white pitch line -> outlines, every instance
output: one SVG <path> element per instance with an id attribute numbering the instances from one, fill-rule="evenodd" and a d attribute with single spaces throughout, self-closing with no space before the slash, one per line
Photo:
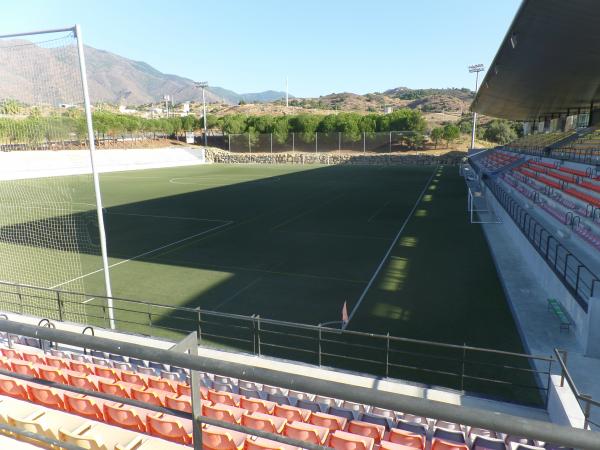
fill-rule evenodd
<path id="1" fill-rule="evenodd" d="M 164 249 L 187 241 L 232 224 L 234 221 L 229 221 L 227 222 L 204 231 L 187 237 L 146 252 L 140 254 L 126 260 L 120 261 L 109 266 L 109 269 L 120 265 L 140 258 L 157 252 Z M 50 289 L 55 289 L 62 286 L 81 279 L 85 278 L 89 276 L 103 271 L 103 269 L 99 269 L 89 273 L 65 282 L 59 284 L 54 286 L 50 287 Z"/>
<path id="2" fill-rule="evenodd" d="M 122 213 L 118 212 L 108 211 L 108 215 L 117 215 L 132 216 L 165 219 L 182 220 L 186 220 L 204 222 L 214 222 L 227 223 L 227 222 L 231 223 L 233 221 L 223 219 L 197 218 L 191 217 L 177 216 L 155 215 L 151 214 L 129 213 Z"/>
<path id="3" fill-rule="evenodd" d="M 402 225 L 374 273 L 351 312 L 348 318 L 348 321 L 343 324 L 342 329 L 346 329 L 365 297 L 367 293 L 383 267 L 396 244 L 404 229 L 410 220 L 421 201 L 435 175 L 439 172 L 436 168 L 429 178 L 411 210 Z"/>
<path id="4" fill-rule="evenodd" d="M 96 297 L 92 297 L 92 298 L 86 300 L 82 302 L 82 304 L 86 304 L 96 299 Z"/>
<path id="5" fill-rule="evenodd" d="M 389 200 L 380 208 L 369 218 L 367 222 L 369 223 L 381 212 L 391 203 L 391 200 Z"/>
<path id="6" fill-rule="evenodd" d="M 234 294 L 224 300 L 216 306 L 213 310 L 216 311 L 223 306 L 228 303 L 242 293 L 255 285 L 261 281 L 262 281 L 262 277 L 259 277 L 244 287 L 235 292 Z"/>

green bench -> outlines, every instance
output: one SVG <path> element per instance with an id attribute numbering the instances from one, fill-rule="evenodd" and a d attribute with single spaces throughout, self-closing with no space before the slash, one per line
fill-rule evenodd
<path id="1" fill-rule="evenodd" d="M 565 330 L 569 331 L 571 326 L 572 322 L 564 310 L 561 305 L 556 299 L 548 298 L 548 310 L 554 313 L 557 318 L 559 319 L 560 323 L 560 331 Z"/>

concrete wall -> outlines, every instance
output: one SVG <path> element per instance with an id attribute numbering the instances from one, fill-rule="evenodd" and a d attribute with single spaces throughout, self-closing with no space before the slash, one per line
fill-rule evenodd
<path id="1" fill-rule="evenodd" d="M 0 152 L 0 180 L 8 180 L 73 175 L 91 173 L 90 153 L 86 150 L 64 150 L 62 151 L 26 151 Z M 95 151 L 95 159 L 98 172 L 108 172 L 182 166 L 202 164 L 206 162 L 204 149 L 194 148 L 160 148 L 158 149 L 130 149 L 124 150 L 116 149 Z"/>
<path id="2" fill-rule="evenodd" d="M 547 410 L 552 422 L 557 424 L 581 429 L 584 425 L 584 415 L 578 402 L 574 394 L 565 380 L 563 388 L 560 385 L 561 376 L 552 374 L 551 379 Z"/>
<path id="3" fill-rule="evenodd" d="M 571 332 L 575 333 L 578 341 L 585 347 L 588 339 L 589 329 L 589 323 L 588 315 L 581 307 L 562 282 L 555 274 L 545 261 L 540 255 L 506 211 L 497 201 L 494 195 L 488 191 L 490 205 L 494 210 L 496 214 L 502 221 L 506 231 L 512 240 L 519 249 L 521 258 L 540 281 L 540 285 L 545 286 L 545 291 L 548 298 L 557 298 L 575 323 L 575 327 L 571 327 Z"/>

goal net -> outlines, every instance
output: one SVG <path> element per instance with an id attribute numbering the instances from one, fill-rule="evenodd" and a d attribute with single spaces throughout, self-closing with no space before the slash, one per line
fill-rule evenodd
<path id="1" fill-rule="evenodd" d="M 85 296 L 12 286 L 8 282 L 70 292 L 103 294 L 102 262 L 87 130 L 77 39 L 74 30 L 0 38 L 0 282 L 0 310 L 82 323 L 86 322 L 86 304 L 90 299 Z"/>

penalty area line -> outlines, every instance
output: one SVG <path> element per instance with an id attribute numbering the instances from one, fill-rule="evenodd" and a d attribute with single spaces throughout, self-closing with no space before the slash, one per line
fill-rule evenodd
<path id="1" fill-rule="evenodd" d="M 378 276 L 389 257 L 393 249 L 396 245 L 407 224 L 413 216 L 416 210 L 434 177 L 438 172 L 439 166 L 435 169 L 427 181 L 424 187 L 412 208 L 395 237 L 374 273 L 349 315 L 348 320 L 343 324 L 342 329 L 345 330 L 360 306 L 361 304 L 375 280 Z"/>
<path id="2" fill-rule="evenodd" d="M 128 259 L 112 264 L 108 266 L 109 269 L 138 259 L 165 249 L 182 243 L 225 227 L 231 225 L 234 221 L 228 221 L 204 231 L 164 245 L 154 249 L 145 252 Z M 54 289 L 79 280 L 103 271 L 104 269 L 102 268 L 53 286 L 49 289 Z"/>

